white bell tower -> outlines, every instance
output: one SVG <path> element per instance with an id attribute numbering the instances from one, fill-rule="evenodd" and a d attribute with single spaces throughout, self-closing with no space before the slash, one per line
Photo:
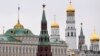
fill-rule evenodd
<path id="1" fill-rule="evenodd" d="M 75 10 L 72 5 L 71 0 L 70 3 L 68 6 L 66 11 L 67 15 L 66 25 L 65 34 L 66 42 L 68 46 L 69 49 L 77 49 L 76 38 L 76 34 L 75 21 Z"/>

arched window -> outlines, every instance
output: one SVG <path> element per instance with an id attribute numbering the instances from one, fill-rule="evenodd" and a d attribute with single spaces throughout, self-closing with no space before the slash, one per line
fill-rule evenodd
<path id="1" fill-rule="evenodd" d="M 76 36 L 76 32 L 74 32 L 74 36 Z"/>
<path id="2" fill-rule="evenodd" d="M 69 26 L 68 29 L 70 28 Z"/>
<path id="3" fill-rule="evenodd" d="M 72 30 L 72 27 L 71 28 Z"/>
<path id="4" fill-rule="evenodd" d="M 69 32 L 68 31 L 67 36 L 69 36 Z"/>
<path id="5" fill-rule="evenodd" d="M 73 32 L 71 32 L 71 36 L 73 36 Z"/>
<path id="6" fill-rule="evenodd" d="M 11 32 L 11 34 L 14 34 L 15 33 L 12 29 Z"/>
<path id="7" fill-rule="evenodd" d="M 45 41 L 49 41 L 48 40 L 45 36 Z"/>
<path id="8" fill-rule="evenodd" d="M 43 38 L 40 38 L 40 41 L 43 42 Z"/>

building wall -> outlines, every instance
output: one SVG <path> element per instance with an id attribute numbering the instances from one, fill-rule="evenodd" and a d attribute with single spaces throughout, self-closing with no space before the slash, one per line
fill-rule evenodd
<path id="1" fill-rule="evenodd" d="M 37 45 L 28 45 L 20 44 L 22 45 L 12 44 L 0 44 L 0 56 L 36 56 L 37 49 Z"/>
<path id="2" fill-rule="evenodd" d="M 77 45 L 76 41 L 77 43 L 76 32 L 75 25 L 73 24 L 67 24 L 66 26 L 65 33 L 66 43 L 68 44 L 68 48 L 71 49 L 77 49 Z"/>
<path id="3" fill-rule="evenodd" d="M 66 42 L 67 44 L 69 49 L 73 49 L 71 48 L 76 49 L 77 45 L 76 47 L 76 37 L 68 37 L 66 38 Z"/>
<path id="4" fill-rule="evenodd" d="M 67 47 L 61 46 L 51 46 L 51 48 L 52 56 L 67 56 L 66 51 L 67 53 L 66 49 L 67 51 Z"/>
<path id="5" fill-rule="evenodd" d="M 51 35 L 50 40 L 51 42 L 60 41 L 59 29 L 60 28 L 51 28 Z"/>
<path id="6" fill-rule="evenodd" d="M 30 43 L 26 44 L 28 43 L 24 44 L 26 43 L 16 42 L 0 42 L 0 56 L 36 56 L 37 52 L 37 49 L 38 45 L 36 44 L 28 44 Z M 59 43 L 61 44 L 56 44 L 52 45 L 51 43 L 51 48 L 52 56 L 66 56 L 67 54 L 66 55 L 67 50 L 66 52 L 67 48 L 67 46 L 65 44 Z"/>

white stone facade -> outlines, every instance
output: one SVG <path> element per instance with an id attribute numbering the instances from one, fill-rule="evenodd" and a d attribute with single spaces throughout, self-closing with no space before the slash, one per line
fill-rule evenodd
<path id="1" fill-rule="evenodd" d="M 68 48 L 71 49 L 77 49 L 77 45 L 76 34 L 75 21 L 74 16 L 67 16 L 66 27 L 65 31 L 65 35 L 66 43 L 68 44 Z"/>
<path id="2" fill-rule="evenodd" d="M 67 46 L 63 44 L 55 45 L 57 44 L 51 46 L 51 48 L 52 56 L 67 56 L 67 47 L 66 49 Z"/>
<path id="3" fill-rule="evenodd" d="M 96 42 L 92 42 L 90 48 L 90 50 L 97 51 L 99 51 L 99 42 L 97 40 Z"/>
<path id="4" fill-rule="evenodd" d="M 22 42 L 7 42 L 6 41 L 4 42 L 4 41 L 0 41 L 0 56 L 36 56 L 37 53 L 37 48 L 39 43 L 38 41 L 38 38 L 33 37 L 33 39 L 31 39 L 31 37 L 28 37 L 23 40 Z M 59 42 L 59 43 L 54 43 L 55 42 L 51 43 L 51 52 L 52 52 L 52 56 L 66 56 L 67 54 L 66 54 L 67 45 L 65 43 L 61 43 Z M 33 40 L 34 39 L 34 41 Z M 32 40 L 32 41 L 31 40 Z M 33 41 L 33 42 L 32 42 Z M 35 42 L 34 41 L 35 41 Z"/>
<path id="5" fill-rule="evenodd" d="M 11 43 L 13 44 L 6 43 L 2 44 L 4 43 L 1 44 L 0 42 L 0 56 L 36 56 L 37 48 L 37 46 L 36 45 L 32 45 L 30 44 L 31 45 L 27 44 L 21 44 Z"/>
<path id="6" fill-rule="evenodd" d="M 59 29 L 60 28 L 51 28 L 51 34 L 50 41 L 53 42 L 51 41 L 55 42 L 56 41 L 60 41 Z"/>

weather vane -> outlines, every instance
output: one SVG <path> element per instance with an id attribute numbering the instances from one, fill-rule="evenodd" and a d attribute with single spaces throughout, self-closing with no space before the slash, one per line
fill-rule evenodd
<path id="1" fill-rule="evenodd" d="M 70 4 L 73 2 L 70 0 Z"/>

